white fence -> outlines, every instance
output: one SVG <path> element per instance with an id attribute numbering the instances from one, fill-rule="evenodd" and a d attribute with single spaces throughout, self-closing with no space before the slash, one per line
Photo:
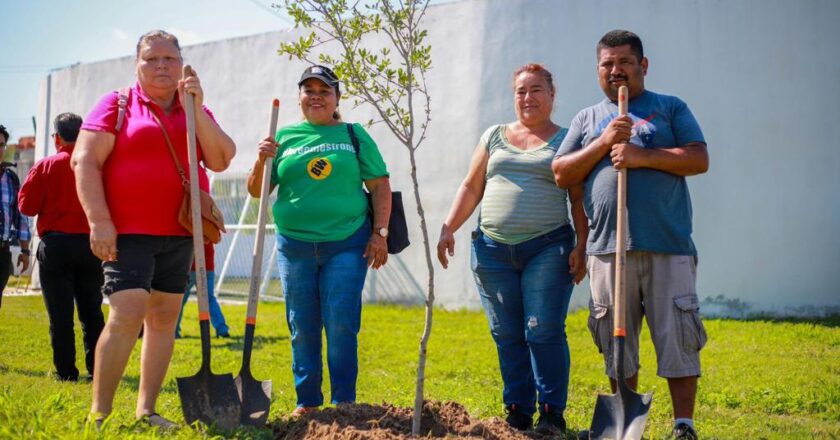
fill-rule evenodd
<path id="1" fill-rule="evenodd" d="M 245 182 L 246 174 L 225 174 L 213 176 L 211 180 L 213 198 L 225 217 L 227 233 L 216 247 L 215 269 L 216 275 L 216 295 L 227 299 L 245 300 L 250 284 L 257 216 L 259 202 L 248 194 Z M 366 302 L 381 302 L 403 304 L 421 304 L 424 300 L 424 290 L 399 255 L 391 255 L 386 266 L 378 270 L 369 270 L 362 299 Z M 276 263 L 276 238 L 273 217 L 269 209 L 260 281 L 260 295 L 265 300 L 283 301 L 283 297 L 278 277 L 278 269 Z"/>

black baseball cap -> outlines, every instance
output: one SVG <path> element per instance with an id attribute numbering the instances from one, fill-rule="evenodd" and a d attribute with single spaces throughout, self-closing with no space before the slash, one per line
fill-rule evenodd
<path id="1" fill-rule="evenodd" d="M 311 78 L 316 78 L 320 80 L 330 87 L 337 88 L 339 84 L 339 81 L 335 73 L 327 67 L 320 65 L 313 65 L 304 70 L 298 83 L 299 87 L 307 80 Z"/>

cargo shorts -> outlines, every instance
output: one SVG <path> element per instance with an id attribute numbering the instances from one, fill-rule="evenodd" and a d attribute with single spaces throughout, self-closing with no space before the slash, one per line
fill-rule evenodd
<path id="1" fill-rule="evenodd" d="M 639 368 L 639 340 L 642 316 L 646 319 L 657 357 L 657 375 L 667 379 L 701 375 L 699 353 L 707 341 L 707 335 L 699 314 L 699 303 L 695 288 L 696 274 L 696 256 L 662 254 L 640 251 L 629 251 L 626 255 L 626 326 L 624 376 L 630 377 L 636 374 Z M 596 346 L 604 356 L 606 373 L 610 378 L 616 378 L 614 358 L 613 327 L 613 294 L 615 278 L 615 254 L 590 255 L 587 260 L 591 288 L 590 311 L 588 326 Z"/>

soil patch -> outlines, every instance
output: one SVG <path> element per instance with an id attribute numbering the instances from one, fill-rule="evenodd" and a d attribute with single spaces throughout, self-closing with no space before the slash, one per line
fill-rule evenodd
<path id="1" fill-rule="evenodd" d="M 357 440 L 366 439 L 385 440 L 412 439 L 411 432 L 412 409 L 397 407 L 384 403 L 380 405 L 361 404 L 345 405 L 307 414 L 297 420 L 280 420 L 271 425 L 275 439 L 292 440 L 313 440 L 317 439 L 344 440 Z M 466 409 L 456 402 L 445 402 L 427 401 L 424 405 L 421 421 L 420 438 L 438 438 L 455 437 L 469 439 L 510 440 L 548 439 L 552 437 L 543 436 L 532 431 L 522 432 L 513 429 L 502 419 L 495 417 L 483 420 L 472 419 Z"/>

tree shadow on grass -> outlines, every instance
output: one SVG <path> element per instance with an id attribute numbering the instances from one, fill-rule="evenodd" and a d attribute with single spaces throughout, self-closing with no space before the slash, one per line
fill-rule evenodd
<path id="1" fill-rule="evenodd" d="M 133 392 L 137 392 L 139 389 L 139 385 L 140 379 L 139 375 L 124 375 L 121 381 L 122 385 L 129 387 Z M 176 380 L 165 380 L 163 384 L 161 389 L 161 393 L 178 393 L 177 384 Z"/>
<path id="2" fill-rule="evenodd" d="M 17 374 L 31 377 L 42 378 L 49 378 L 50 376 L 48 371 L 44 370 L 33 370 L 17 368 L 7 366 L 3 365 L 0 365 L 0 374 Z"/>
<path id="3" fill-rule="evenodd" d="M 275 344 L 289 339 L 289 336 L 254 336 L 253 343 L 253 349 L 258 349 L 268 344 Z M 236 351 L 242 351 L 244 348 L 244 337 L 234 337 L 226 339 L 225 342 L 218 347 Z"/>
<path id="4" fill-rule="evenodd" d="M 738 320 L 750 322 L 761 322 L 784 323 L 807 324 L 812 324 L 812 325 L 832 328 L 836 328 L 840 327 L 840 314 L 834 314 L 821 317 L 784 317 L 765 315 L 756 315 Z"/>

